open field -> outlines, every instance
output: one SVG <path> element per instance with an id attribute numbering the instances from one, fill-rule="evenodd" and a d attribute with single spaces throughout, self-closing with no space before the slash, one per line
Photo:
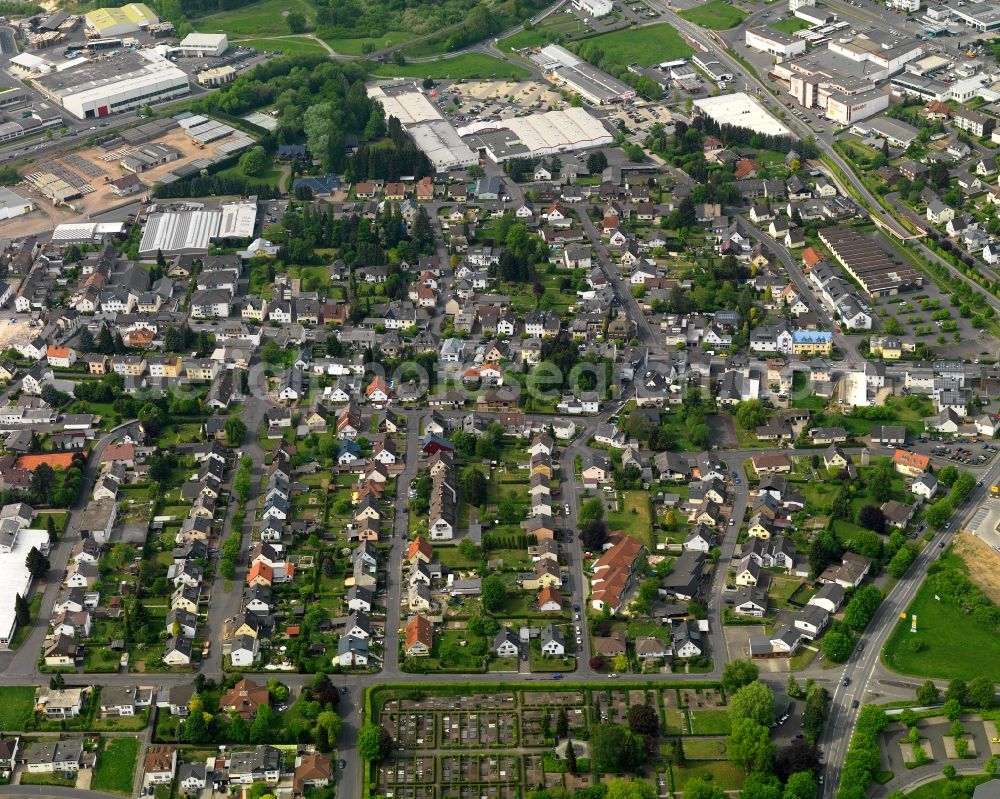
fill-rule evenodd
<path id="1" fill-rule="evenodd" d="M 372 71 L 376 77 L 408 77 L 456 80 L 474 78 L 508 77 L 516 80 L 528 77 L 530 73 L 524 68 L 506 63 L 490 56 L 479 53 L 468 53 L 431 62 L 409 63 L 404 65 L 381 64 Z"/>
<path id="2" fill-rule="evenodd" d="M 287 13 L 295 11 L 303 14 L 309 25 L 315 22 L 315 8 L 304 0 L 262 0 L 251 5 L 202 17 L 194 22 L 199 31 L 205 33 L 224 32 L 235 38 L 290 34 L 286 19 Z"/>
<path id="3" fill-rule="evenodd" d="M 648 551 L 653 551 L 651 508 L 648 493 L 643 491 L 623 491 L 618 512 L 608 514 L 607 521 L 610 530 L 622 530 L 630 536 L 639 540 L 646 546 Z"/>
<path id="4" fill-rule="evenodd" d="M 395 46 L 406 42 L 413 38 L 413 34 L 403 31 L 389 31 L 379 37 L 361 38 L 324 38 L 325 42 L 339 54 L 355 56 L 359 56 L 380 49 Z"/>
<path id="5" fill-rule="evenodd" d="M 1000 636 L 954 604 L 935 600 L 933 590 L 924 582 L 907 612 L 907 620 L 896 622 L 896 627 L 886 644 L 883 654 L 884 663 L 894 671 L 920 677 L 972 679 L 977 676 L 984 676 L 995 682 L 1000 681 Z M 961 560 L 950 552 L 941 559 L 950 565 L 962 564 Z M 910 614 L 917 614 L 917 634 L 910 633 Z"/>
<path id="6" fill-rule="evenodd" d="M 0 732 L 26 730 L 34 720 L 34 688 L 30 686 L 8 686 L 0 688 Z"/>
<path id="7" fill-rule="evenodd" d="M 303 36 L 291 36 L 279 38 L 249 38 L 234 40 L 234 43 L 252 47 L 260 51 L 276 51 L 288 56 L 309 55 L 322 55 L 327 53 L 326 49 L 316 40 Z"/>
<path id="8" fill-rule="evenodd" d="M 742 11 L 724 0 L 711 0 L 696 7 L 678 12 L 681 17 L 688 21 L 703 27 L 715 30 L 724 30 L 737 26 L 747 15 Z"/>
<path id="9" fill-rule="evenodd" d="M 103 747 L 97 761 L 91 787 L 94 791 L 106 791 L 131 795 L 139 745 L 139 738 L 124 737 L 104 738 Z"/>
<path id="10" fill-rule="evenodd" d="M 970 579 L 979 586 L 988 597 L 995 603 L 1000 604 L 1000 574 L 996 568 L 1000 563 L 1000 556 L 979 538 L 969 533 L 959 532 L 953 540 L 953 552 L 964 560 L 968 568 Z"/>
<path id="11" fill-rule="evenodd" d="M 672 26 L 666 23 L 641 27 L 621 30 L 588 38 L 587 41 L 599 46 L 605 54 L 613 54 L 614 60 L 624 66 L 634 63 L 644 66 L 688 56 L 694 51 L 680 36 Z"/>

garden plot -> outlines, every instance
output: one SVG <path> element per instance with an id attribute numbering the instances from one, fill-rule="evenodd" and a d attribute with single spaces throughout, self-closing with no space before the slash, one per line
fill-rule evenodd
<path id="1" fill-rule="evenodd" d="M 582 705 L 584 701 L 584 697 L 583 693 L 579 691 L 549 692 L 540 691 L 538 692 L 524 692 L 521 694 L 522 704 L 526 706 L 535 705 L 548 705 L 559 706 Z"/>
<path id="2" fill-rule="evenodd" d="M 483 747 L 515 745 L 517 740 L 517 718 L 515 713 L 449 713 L 441 715 L 441 745 L 445 747 Z"/>
<path id="3" fill-rule="evenodd" d="M 391 730 L 395 730 L 394 738 L 406 749 L 434 748 L 436 743 L 435 734 L 435 715 L 431 714 L 407 713 L 389 713 L 387 719 L 387 727 Z"/>

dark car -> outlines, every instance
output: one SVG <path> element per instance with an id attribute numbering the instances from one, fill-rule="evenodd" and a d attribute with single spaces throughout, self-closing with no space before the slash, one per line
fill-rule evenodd
<path id="1" fill-rule="evenodd" d="M 341 771 L 342 770 L 346 768 L 346 760 L 342 759 L 338 761 L 338 767 Z"/>
<path id="2" fill-rule="evenodd" d="M 851 681 L 849 677 L 844 677 L 842 680 L 842 685 L 846 687 L 849 686 Z"/>
<path id="3" fill-rule="evenodd" d="M 852 709 L 857 709 L 859 706 L 859 700 L 855 699 L 856 700 L 853 700 L 851 705 Z"/>

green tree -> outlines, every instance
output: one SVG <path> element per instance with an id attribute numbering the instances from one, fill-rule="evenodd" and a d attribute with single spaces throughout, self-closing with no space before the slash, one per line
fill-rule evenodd
<path id="1" fill-rule="evenodd" d="M 822 642 L 823 652 L 829 660 L 840 663 L 846 661 L 853 649 L 853 641 L 849 636 L 841 632 L 831 630 L 823 637 Z"/>
<path id="2" fill-rule="evenodd" d="M 248 432 L 247 427 L 243 421 L 238 416 L 233 416 L 228 418 L 224 424 L 224 430 L 227 442 L 231 446 L 237 446 L 241 444 Z"/>
<path id="3" fill-rule="evenodd" d="M 968 685 L 967 698 L 968 703 L 972 706 L 984 709 L 990 708 L 994 702 L 995 695 L 994 684 L 986 677 L 980 676 L 973 679 Z"/>
<path id="4" fill-rule="evenodd" d="M 610 781 L 607 785 L 606 799 L 656 799 L 657 793 L 653 785 L 646 780 L 638 779 L 631 779 L 617 778 Z"/>
<path id="5" fill-rule="evenodd" d="M 809 771 L 799 771 L 790 775 L 786 783 L 783 795 L 783 799 L 814 799 L 817 794 L 818 787 L 815 776 Z"/>
<path id="6" fill-rule="evenodd" d="M 740 403 L 736 406 L 735 416 L 737 421 L 742 428 L 747 431 L 752 431 L 765 423 L 767 417 L 767 413 L 761 400 L 748 400 Z"/>
<path id="7" fill-rule="evenodd" d="M 918 702 L 922 705 L 932 705 L 937 703 L 939 696 L 939 691 L 933 681 L 928 680 L 916 689 L 916 697 Z"/>
<path id="8" fill-rule="evenodd" d="M 46 574 L 50 566 L 48 558 L 43 555 L 36 547 L 32 547 L 26 557 L 25 564 L 33 579 L 38 579 Z"/>
<path id="9" fill-rule="evenodd" d="M 588 155 L 586 163 L 588 172 L 592 175 L 599 176 L 607 167 L 608 163 L 607 158 L 603 151 L 597 150 Z"/>
<path id="10" fill-rule="evenodd" d="M 740 688 L 731 696 L 729 706 L 729 717 L 734 722 L 739 719 L 750 719 L 768 729 L 775 719 L 775 699 L 773 693 L 769 687 L 760 681 L 755 681 Z"/>
<path id="11" fill-rule="evenodd" d="M 246 176 L 258 176 L 263 173 L 267 165 L 267 157 L 263 147 L 258 145 L 253 147 L 242 155 L 239 160 L 239 168 Z"/>
<path id="12" fill-rule="evenodd" d="M 382 759 L 387 754 L 382 751 L 380 742 L 381 734 L 380 727 L 367 721 L 362 727 L 358 734 L 358 751 L 363 758 L 368 761 L 377 761 Z"/>
<path id="13" fill-rule="evenodd" d="M 577 761 L 575 749 L 571 739 L 567 738 L 566 741 L 566 768 L 568 773 L 573 774 L 577 774 Z"/>
<path id="14" fill-rule="evenodd" d="M 754 769 L 765 770 L 769 768 L 774 756 L 774 745 L 770 739 L 769 728 L 762 725 L 750 717 L 740 717 L 734 719 L 731 725 L 731 732 L 728 738 L 727 749 L 729 759 L 740 765 L 748 772 Z"/>
<path id="15" fill-rule="evenodd" d="M 502 576 L 495 574 L 489 574 L 482 582 L 482 600 L 483 608 L 489 612 L 495 612 L 501 610 L 505 603 L 507 598 L 507 588 Z"/>
<path id="16" fill-rule="evenodd" d="M 742 659 L 738 658 L 727 662 L 723 670 L 721 681 L 723 687 L 727 694 L 732 695 L 740 688 L 757 680 L 759 675 L 758 666 L 748 659 Z"/>
<path id="17" fill-rule="evenodd" d="M 773 774 L 760 771 L 756 771 L 747 776 L 740 799 L 782 799 L 782 790 L 780 780 Z"/>
<path id="18" fill-rule="evenodd" d="M 683 799 L 724 799 L 727 795 L 721 788 L 701 777 L 693 777 L 685 783 L 683 791 Z"/>
<path id="19" fill-rule="evenodd" d="M 291 33 L 296 34 L 302 33 L 306 31 L 308 26 L 305 16 L 301 13 L 296 11 L 292 11 L 287 14 L 286 18 L 286 22 Z"/>

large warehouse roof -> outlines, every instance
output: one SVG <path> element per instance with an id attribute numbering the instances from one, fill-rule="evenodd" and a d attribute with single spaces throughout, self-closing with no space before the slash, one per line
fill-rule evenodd
<path id="1" fill-rule="evenodd" d="M 441 115 L 426 96 L 411 82 L 404 85 L 388 86 L 375 85 L 368 88 L 368 94 L 370 98 L 377 100 L 382 104 L 386 117 L 396 117 L 404 126 L 426 121 L 441 119 Z"/>
<path id="2" fill-rule="evenodd" d="M 104 31 L 112 31 L 120 26 L 133 26 L 137 29 L 147 27 L 158 23 L 160 18 L 144 3 L 130 3 L 124 6 L 116 8 L 102 8 L 85 14 L 86 25 L 104 35 Z"/>
<path id="3" fill-rule="evenodd" d="M 222 216 L 218 236 L 222 238 L 248 238 L 253 236 L 257 213 L 257 202 L 230 202 L 222 205 Z"/>
<path id="4" fill-rule="evenodd" d="M 45 530 L 23 529 L 18 532 L 13 548 L 10 552 L 0 553 L 0 638 L 9 641 L 16 626 L 15 601 L 17 595 L 26 596 L 32 581 L 31 574 L 25 565 L 26 557 L 33 547 L 43 550 L 48 542 L 48 535 Z"/>
<path id="5" fill-rule="evenodd" d="M 555 111 L 501 120 L 477 121 L 458 130 L 459 134 L 469 139 L 475 146 L 487 149 L 494 160 L 500 161 L 520 155 L 538 156 L 608 145 L 614 140 L 602 123 L 582 108 L 570 108 L 563 111 Z"/>
<path id="6" fill-rule="evenodd" d="M 791 131 L 774 117 L 761 105 L 744 92 L 732 94 L 727 94 L 695 100 L 693 105 L 720 125 L 730 125 L 751 130 L 764 135 L 791 135 Z"/>
<path id="7" fill-rule="evenodd" d="M 150 214 L 141 240 L 139 250 L 141 254 L 155 254 L 158 250 L 167 253 L 179 253 L 199 251 L 207 251 L 210 241 L 218 236 L 222 214 L 222 211 L 201 209 L 189 211 L 174 211 Z"/>

